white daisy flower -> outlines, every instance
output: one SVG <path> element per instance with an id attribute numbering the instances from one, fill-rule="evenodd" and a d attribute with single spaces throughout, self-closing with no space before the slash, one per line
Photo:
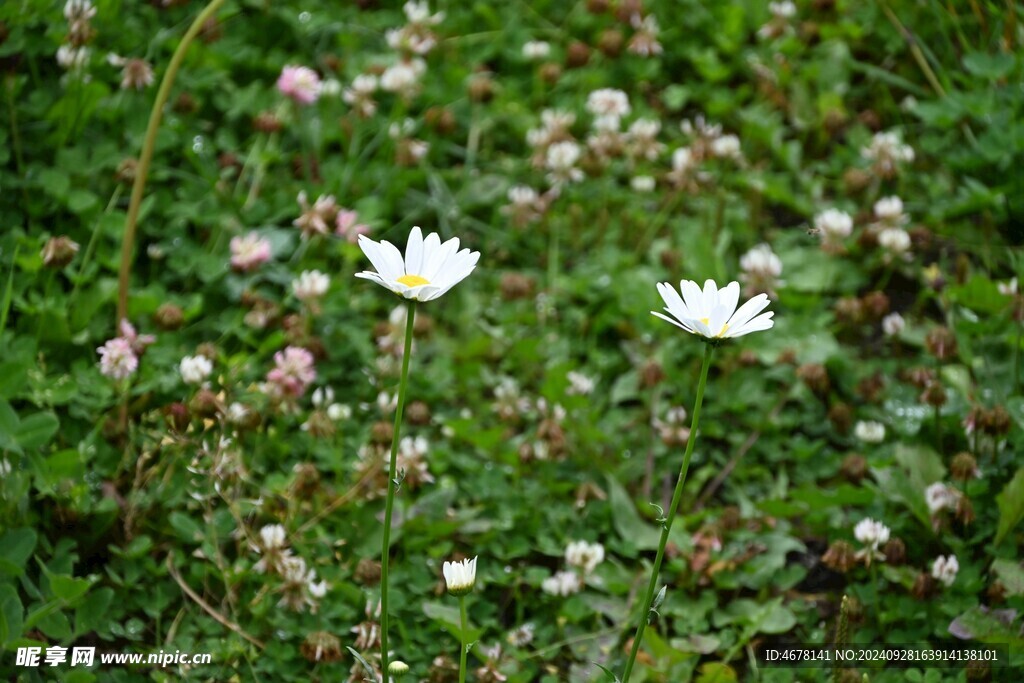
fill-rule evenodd
<path id="1" fill-rule="evenodd" d="M 652 311 L 654 315 L 694 334 L 710 339 L 734 338 L 758 331 L 767 330 L 773 326 L 773 311 L 757 315 L 770 304 L 766 294 L 760 294 L 749 300 L 737 309 L 741 286 L 735 281 L 720 290 L 714 281 L 709 279 L 705 283 L 703 291 L 696 282 L 687 280 L 680 281 L 681 296 L 670 283 L 660 283 L 656 286 L 666 305 L 665 309 L 672 317 Z"/>
<path id="2" fill-rule="evenodd" d="M 473 588 L 475 583 L 477 558 L 475 556 L 472 560 L 466 559 L 461 562 L 444 562 L 442 569 L 449 594 L 457 597 L 468 594 Z"/>
<path id="3" fill-rule="evenodd" d="M 194 357 L 188 355 L 182 359 L 179 366 L 180 373 L 182 378 L 185 383 L 198 385 L 205 381 L 212 371 L 212 363 L 204 356 L 198 355 Z"/>
<path id="4" fill-rule="evenodd" d="M 414 227 L 410 234 L 404 258 L 399 250 L 392 244 L 383 240 L 379 243 L 363 235 L 359 236 L 359 246 L 377 270 L 357 273 L 356 277 L 372 280 L 402 297 L 419 301 L 428 301 L 438 298 L 464 279 L 473 271 L 480 256 L 479 252 L 467 250 L 457 251 L 460 243 L 459 238 L 452 238 L 442 244 L 437 233 L 431 233 L 424 240 L 420 227 Z"/>

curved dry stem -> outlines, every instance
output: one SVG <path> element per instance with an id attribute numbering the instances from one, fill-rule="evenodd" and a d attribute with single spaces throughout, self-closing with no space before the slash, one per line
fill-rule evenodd
<path id="1" fill-rule="evenodd" d="M 133 250 L 140 207 L 155 146 L 156 136 L 162 117 L 163 108 L 169 97 L 170 91 L 187 49 L 204 24 L 217 10 L 225 0 L 210 0 L 206 7 L 199 13 L 181 40 L 174 53 L 162 80 L 151 112 L 133 184 L 122 242 L 122 249 L 119 273 L 119 285 L 117 315 L 117 324 L 127 317 L 127 302 Z"/>

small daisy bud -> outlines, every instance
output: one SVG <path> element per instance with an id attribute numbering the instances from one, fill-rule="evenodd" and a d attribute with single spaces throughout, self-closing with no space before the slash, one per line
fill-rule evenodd
<path id="1" fill-rule="evenodd" d="M 947 399 L 947 394 L 940 382 L 935 381 L 930 383 L 921 394 L 920 398 L 921 402 L 934 407 L 940 407 L 946 403 Z"/>
<path id="2" fill-rule="evenodd" d="M 844 435 L 848 433 L 852 427 L 853 423 L 853 412 L 849 405 L 845 403 L 835 403 L 829 408 L 828 417 L 834 428 L 839 434 Z"/>
<path id="3" fill-rule="evenodd" d="M 957 498 L 956 505 L 956 517 L 963 525 L 969 525 L 974 521 L 976 516 L 973 505 L 969 498 L 965 495 L 961 495 Z"/>
<path id="4" fill-rule="evenodd" d="M 921 571 L 917 576 L 912 587 L 911 592 L 912 596 L 919 600 L 924 600 L 929 598 L 934 595 L 936 587 L 936 580 L 930 575 Z"/>
<path id="5" fill-rule="evenodd" d="M 843 461 L 841 467 L 841 474 L 849 481 L 856 484 L 861 482 L 867 474 L 867 463 L 865 458 L 861 454 L 851 453 L 846 456 Z"/>
<path id="6" fill-rule="evenodd" d="M 746 367 L 752 367 L 758 365 L 759 361 L 757 354 L 753 350 L 746 348 L 740 352 L 739 359 L 740 364 Z"/>
<path id="7" fill-rule="evenodd" d="M 117 181 L 129 184 L 134 182 L 136 170 L 138 162 L 135 158 L 125 158 L 118 165 L 115 177 Z"/>
<path id="8" fill-rule="evenodd" d="M 315 464 L 308 462 L 296 464 L 293 469 L 295 476 L 293 484 L 293 489 L 299 498 L 308 498 L 316 492 L 320 485 L 320 474 Z"/>
<path id="9" fill-rule="evenodd" d="M 64 236 L 57 236 L 49 239 L 44 246 L 41 252 L 41 257 L 45 266 L 54 269 L 61 269 L 68 265 L 73 259 L 75 255 L 79 250 L 79 245 L 68 237 Z"/>
<path id="10" fill-rule="evenodd" d="M 846 171 L 843 176 L 843 181 L 848 193 L 855 194 L 859 193 L 866 189 L 871 181 L 871 175 L 862 169 L 856 168 L 851 168 Z"/>
<path id="11" fill-rule="evenodd" d="M 978 468 L 976 459 L 969 453 L 965 452 L 961 452 L 954 457 L 950 465 L 950 469 L 952 478 L 957 481 L 966 481 L 978 477 Z"/>
<path id="12" fill-rule="evenodd" d="M 197 345 L 197 355 L 203 356 L 212 362 L 217 359 L 217 348 L 213 343 L 207 342 Z"/>
<path id="13" fill-rule="evenodd" d="M 856 565 L 856 553 L 852 545 L 846 541 L 839 540 L 832 543 L 826 552 L 822 557 L 822 561 L 828 568 L 841 573 L 846 573 Z"/>
<path id="14" fill-rule="evenodd" d="M 218 411 L 220 403 L 214 392 L 208 389 L 200 389 L 194 396 L 189 405 L 192 412 L 201 417 L 213 417 Z"/>
<path id="15" fill-rule="evenodd" d="M 179 329 L 182 325 L 184 321 L 183 312 L 179 306 L 171 303 L 164 303 L 158 307 L 153 316 L 153 320 L 160 329 L 167 331 L 171 331 Z"/>
<path id="16" fill-rule="evenodd" d="M 602 53 L 611 58 L 617 58 L 621 53 L 624 42 L 624 37 L 620 30 L 614 29 L 609 29 L 602 32 L 598 39 L 598 48 Z"/>
<path id="17" fill-rule="evenodd" d="M 456 127 L 455 115 L 451 111 L 446 109 L 441 106 L 430 106 L 432 107 L 423 113 L 423 120 L 426 125 L 435 131 L 440 135 L 450 135 L 455 131 Z"/>
<path id="18" fill-rule="evenodd" d="M 190 422 L 191 418 L 188 408 L 182 403 L 176 402 L 169 405 L 164 408 L 164 415 L 167 422 L 171 429 L 178 432 L 184 432 L 187 428 Z"/>
<path id="19" fill-rule="evenodd" d="M 664 379 L 665 375 L 662 365 L 654 360 L 648 360 L 642 367 L 640 371 L 641 383 L 644 388 L 651 388 L 657 385 Z"/>
<path id="20" fill-rule="evenodd" d="M 1006 598 L 1006 589 L 1004 584 L 996 578 L 990 585 L 987 590 L 987 596 L 990 604 L 1000 604 L 1004 602 Z"/>
<path id="21" fill-rule="evenodd" d="M 406 410 L 406 416 L 411 424 L 420 426 L 429 425 L 431 418 L 431 413 L 427 404 L 422 401 L 415 401 L 410 404 Z"/>
<path id="22" fill-rule="evenodd" d="M 193 96 L 187 92 L 182 92 L 176 99 L 173 105 L 174 111 L 181 114 L 191 114 L 196 112 L 199 108 L 199 104 Z"/>
<path id="23" fill-rule="evenodd" d="M 882 546 L 882 552 L 885 556 L 886 563 L 893 566 L 903 565 L 906 560 L 906 547 L 904 542 L 900 538 L 893 537 Z"/>
<path id="24" fill-rule="evenodd" d="M 791 348 L 786 348 L 781 351 L 776 359 L 776 365 L 797 365 L 797 355 L 795 350 Z"/>
<path id="25" fill-rule="evenodd" d="M 879 399 L 881 393 L 885 386 L 885 381 L 882 374 L 877 372 L 869 376 L 861 379 L 856 386 L 856 393 L 865 401 L 869 403 L 876 403 Z"/>
<path id="26" fill-rule="evenodd" d="M 991 666 L 988 662 L 979 660 L 965 662 L 965 678 L 968 683 L 984 683 L 992 680 L 992 675 Z"/>
<path id="27" fill-rule="evenodd" d="M 471 101 L 475 102 L 484 103 L 491 101 L 495 93 L 495 85 L 493 80 L 489 74 L 482 72 L 475 75 L 470 79 L 468 87 L 468 93 Z"/>
<path id="28" fill-rule="evenodd" d="M 312 412 L 306 422 L 302 424 L 302 429 L 315 438 L 324 439 L 332 437 L 336 432 L 336 426 L 325 411 L 319 410 Z"/>
<path id="29" fill-rule="evenodd" d="M 981 427 L 987 433 L 994 436 L 1001 436 L 1007 434 L 1011 427 L 1011 419 L 1009 414 L 1003 406 L 998 405 L 987 411 L 984 416 Z"/>
<path id="30" fill-rule="evenodd" d="M 621 22 L 627 24 L 631 24 L 636 16 L 643 16 L 643 0 L 621 0 L 616 7 L 616 18 Z"/>
<path id="31" fill-rule="evenodd" d="M 258 114 L 253 121 L 253 126 L 258 132 L 269 133 L 277 132 L 282 129 L 282 124 L 279 118 L 272 112 L 266 111 Z"/>
<path id="32" fill-rule="evenodd" d="M 384 445 L 390 444 L 393 434 L 393 427 L 391 423 L 384 421 L 378 421 L 372 425 L 370 438 L 373 443 Z"/>
<path id="33" fill-rule="evenodd" d="M 576 40 L 569 45 L 567 52 L 566 64 L 568 68 L 578 68 L 586 65 L 590 58 L 590 48 L 585 44 Z"/>
<path id="34" fill-rule="evenodd" d="M 834 307 L 835 316 L 838 322 L 848 325 L 853 325 L 860 324 L 864 319 L 864 314 L 862 304 L 860 300 L 854 297 L 843 297 L 838 300 Z"/>
<path id="35" fill-rule="evenodd" d="M 928 351 L 940 361 L 945 361 L 953 359 L 957 355 L 958 346 L 956 338 L 953 332 L 947 328 L 939 326 L 929 331 L 925 339 L 925 345 Z"/>
<path id="36" fill-rule="evenodd" d="M 341 660 L 341 643 L 337 637 L 327 632 L 317 631 L 309 634 L 300 646 L 300 653 L 310 662 L 331 662 Z"/>
<path id="37" fill-rule="evenodd" d="M 540 76 L 543 81 L 548 84 L 554 84 L 558 82 L 562 74 L 562 69 L 560 65 L 552 62 L 549 62 L 542 65 L 539 71 Z"/>
<path id="38" fill-rule="evenodd" d="M 809 363 L 801 366 L 797 369 L 796 374 L 814 394 L 820 398 L 826 397 L 830 390 L 830 382 L 828 373 L 825 367 L 820 364 Z"/>
<path id="39" fill-rule="evenodd" d="M 409 666 L 405 663 L 399 660 L 391 661 L 388 667 L 388 673 L 392 676 L 399 678 L 401 677 L 409 671 Z"/>
<path id="40" fill-rule="evenodd" d="M 449 594 L 456 597 L 461 597 L 471 592 L 474 586 L 476 577 L 476 565 L 477 559 L 475 556 L 472 560 L 466 559 L 460 562 L 444 562 L 443 567 L 443 573 Z"/>
<path id="41" fill-rule="evenodd" d="M 878 291 L 867 293 L 862 299 L 862 304 L 864 312 L 869 320 L 879 320 L 889 312 L 890 304 L 889 298 L 884 292 Z"/>
<path id="42" fill-rule="evenodd" d="M 601 14 L 607 11 L 609 7 L 609 0 L 587 0 L 586 5 L 588 12 L 595 14 Z"/>
<path id="43" fill-rule="evenodd" d="M 526 299 L 531 297 L 534 289 L 534 281 L 527 276 L 517 273 L 506 273 L 500 278 L 499 289 L 503 300 L 508 301 Z"/>
<path id="44" fill-rule="evenodd" d="M 354 573 L 354 577 L 357 582 L 364 585 L 373 585 L 380 582 L 382 569 L 380 561 L 374 560 L 367 558 L 363 558 L 358 563 Z"/>
<path id="45" fill-rule="evenodd" d="M 858 114 L 858 120 L 864 125 L 872 131 L 876 132 L 880 130 L 882 126 L 881 120 L 878 114 L 874 110 L 868 109 Z"/>

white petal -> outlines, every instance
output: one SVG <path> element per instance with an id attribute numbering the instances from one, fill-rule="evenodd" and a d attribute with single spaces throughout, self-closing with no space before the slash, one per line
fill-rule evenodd
<path id="1" fill-rule="evenodd" d="M 726 334 L 727 337 L 739 337 L 753 332 L 766 330 L 771 328 L 775 322 L 772 320 L 773 312 L 767 312 L 751 320 L 744 325 L 738 328 L 735 332 L 730 328 L 729 333 Z"/>
<path id="2" fill-rule="evenodd" d="M 405 254 L 405 273 L 408 274 L 422 276 L 424 250 L 423 246 L 424 242 L 421 230 L 418 226 L 414 226 L 409 236 Z"/>
<path id="3" fill-rule="evenodd" d="M 734 328 L 739 329 L 743 328 L 745 324 L 770 304 L 770 302 L 765 294 L 759 294 L 746 302 L 734 313 L 729 321 L 730 329 Z"/>
<path id="4" fill-rule="evenodd" d="M 691 316 L 695 318 L 707 317 L 707 307 L 705 304 L 703 293 L 697 283 L 691 280 L 684 280 L 680 282 L 680 289 L 682 297 Z"/>
<path id="5" fill-rule="evenodd" d="M 401 276 L 402 272 L 401 269 L 396 270 L 392 268 L 390 262 L 383 254 L 380 244 L 360 234 L 359 239 L 359 245 L 363 252 L 374 267 L 381 276 L 388 279 L 394 279 Z"/>
<path id="6" fill-rule="evenodd" d="M 740 286 L 738 282 L 734 281 L 719 291 L 720 305 L 727 310 L 727 317 L 730 317 L 736 310 L 740 293 Z"/>
<path id="7" fill-rule="evenodd" d="M 687 317 L 692 317 L 685 303 L 680 295 L 670 283 L 658 283 L 657 288 L 668 310 L 678 317 L 682 318 Z"/>
<path id="8" fill-rule="evenodd" d="M 396 280 L 406 274 L 405 264 L 400 251 L 394 245 L 387 241 L 383 240 L 379 243 L 379 253 L 386 261 L 388 272 L 379 271 L 385 279 Z M 388 274 L 393 272 L 393 275 Z"/>
<path id="9" fill-rule="evenodd" d="M 719 297 L 717 285 L 713 280 L 707 279 L 704 284 L 703 293 L 704 302 L 706 307 L 704 313 L 701 317 L 710 317 L 710 315 L 719 302 Z"/>
<path id="10" fill-rule="evenodd" d="M 707 326 L 712 336 L 716 337 L 723 336 L 723 329 L 728 321 L 731 310 L 721 303 L 712 310 Z"/>
<path id="11" fill-rule="evenodd" d="M 652 314 L 682 329 L 692 334 L 694 330 L 686 326 L 678 320 L 669 317 L 659 312 L 651 311 Z"/>

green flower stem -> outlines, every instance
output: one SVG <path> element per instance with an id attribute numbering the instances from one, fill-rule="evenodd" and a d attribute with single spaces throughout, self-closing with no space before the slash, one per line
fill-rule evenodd
<path id="1" fill-rule="evenodd" d="M 393 436 L 390 456 L 388 485 L 386 502 L 381 561 L 381 656 L 382 670 L 387 677 L 388 663 L 388 625 L 389 619 L 388 602 L 389 555 L 390 537 L 394 499 L 397 486 L 395 482 L 397 478 L 397 452 L 399 444 L 401 423 L 407 390 L 408 374 L 412 348 L 416 302 L 410 299 L 408 305 L 406 329 L 400 383 L 393 428 Z"/>
<path id="2" fill-rule="evenodd" d="M 465 595 L 459 596 L 461 628 L 460 639 L 461 644 L 460 653 L 459 679 L 460 683 L 465 683 L 466 679 L 467 659 L 467 648 L 466 637 L 468 624 Z"/>
<path id="3" fill-rule="evenodd" d="M 706 343 L 702 366 L 686 449 L 667 518 L 663 524 L 660 540 L 648 588 L 645 596 L 638 626 L 634 638 L 629 658 L 626 663 L 621 683 L 628 683 L 647 623 L 668 538 L 681 501 L 683 490 L 696 440 L 703 398 L 714 347 L 713 343 Z"/>
<path id="4" fill-rule="evenodd" d="M 163 109 L 169 97 L 171 88 L 188 47 L 202 28 L 207 19 L 212 17 L 225 0 L 210 0 L 206 7 L 199 13 L 177 47 L 164 75 L 151 111 L 142 149 L 135 174 L 122 243 L 122 249 L 119 276 L 119 287 L 117 317 L 117 322 L 127 317 L 127 301 L 133 249 L 138 218 L 147 176 L 155 148 L 157 132 L 162 118 Z"/>

